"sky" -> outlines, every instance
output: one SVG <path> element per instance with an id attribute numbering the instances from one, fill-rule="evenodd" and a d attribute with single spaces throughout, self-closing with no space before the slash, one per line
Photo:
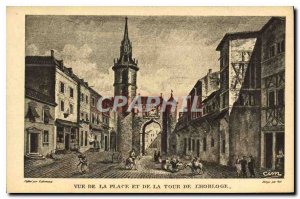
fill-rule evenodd
<path id="1" fill-rule="evenodd" d="M 144 96 L 156 96 L 162 93 L 164 97 L 168 97 L 172 89 L 175 96 L 182 96 L 187 95 L 197 81 L 199 79 L 206 75 L 209 69 L 219 71 L 219 52 L 215 49 L 223 37 L 228 32 L 235 32 L 259 30 L 271 17 L 234 17 L 172 16 L 128 16 L 128 29 L 133 48 L 133 58 L 137 58 L 139 69 L 137 80 L 137 92 Z M 120 47 L 124 32 L 125 16 L 39 16 L 27 15 L 25 23 L 26 56 L 30 55 L 49 56 L 52 48 L 55 52 L 55 56 L 59 59 L 63 59 L 66 67 L 72 67 L 75 74 L 84 79 L 97 91 L 104 96 L 112 96 L 114 76 L 112 69 L 114 58 L 118 58 L 120 51 Z"/>

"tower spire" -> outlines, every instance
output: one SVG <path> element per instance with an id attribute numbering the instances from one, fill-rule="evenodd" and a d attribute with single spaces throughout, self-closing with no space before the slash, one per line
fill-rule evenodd
<path id="1" fill-rule="evenodd" d="M 127 25 L 128 21 L 128 17 L 126 15 L 125 19 L 125 23 L 124 36 L 123 41 L 128 40 L 129 42 L 128 29 L 128 23 Z"/>

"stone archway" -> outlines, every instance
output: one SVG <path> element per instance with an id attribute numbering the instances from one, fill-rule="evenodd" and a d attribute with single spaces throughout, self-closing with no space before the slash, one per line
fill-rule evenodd
<path id="1" fill-rule="evenodd" d="M 162 130 L 162 126 L 161 123 L 154 119 L 150 119 L 148 120 L 142 124 L 141 129 L 140 135 L 141 137 L 140 142 L 141 140 L 141 151 L 142 155 L 146 155 L 146 150 L 151 144 L 155 139 L 157 139 L 158 134 L 161 134 Z M 158 126 L 159 130 L 159 132 L 150 132 L 146 131 L 147 127 L 152 124 L 156 124 Z M 156 146 L 159 147 L 159 151 L 161 146 Z M 160 142 L 160 138 L 158 138 L 159 140 L 159 144 Z"/>

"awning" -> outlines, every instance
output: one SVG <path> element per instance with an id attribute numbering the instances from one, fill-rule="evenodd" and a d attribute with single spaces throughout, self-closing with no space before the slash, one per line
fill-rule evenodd
<path id="1" fill-rule="evenodd" d="M 30 118 L 34 117 L 35 118 L 39 118 L 40 117 L 35 108 L 36 107 L 34 107 L 31 105 L 29 105 L 28 110 L 26 117 L 26 118 Z"/>
<path id="2" fill-rule="evenodd" d="M 60 119 L 56 119 L 56 125 L 60 126 L 64 126 L 77 128 L 81 127 L 78 123 L 64 120 Z"/>
<path id="3" fill-rule="evenodd" d="M 103 131 L 103 128 L 99 126 L 92 124 L 90 124 L 91 129 L 101 131 Z"/>

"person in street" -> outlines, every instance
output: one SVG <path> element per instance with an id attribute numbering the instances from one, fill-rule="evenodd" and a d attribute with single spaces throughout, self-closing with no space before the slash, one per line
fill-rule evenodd
<path id="1" fill-rule="evenodd" d="M 192 171 L 192 174 L 196 174 L 195 173 L 199 174 L 203 174 L 203 167 L 202 163 L 201 163 L 199 158 L 197 157 L 196 157 L 192 159 L 191 163 L 187 164 L 186 166 L 190 167 Z"/>
<path id="2" fill-rule="evenodd" d="M 158 161 L 160 157 L 161 159 L 161 155 L 159 150 L 157 154 L 157 157 Z"/>
<path id="3" fill-rule="evenodd" d="M 126 162 L 126 167 L 131 168 L 129 169 L 133 169 L 134 166 L 136 170 L 137 169 L 136 162 L 136 154 L 134 150 L 131 150 L 129 154 L 129 157 Z"/>
<path id="4" fill-rule="evenodd" d="M 250 176 L 251 177 L 255 177 L 255 170 L 254 172 L 255 165 L 255 161 L 252 155 L 250 155 L 248 164 L 248 168 Z"/>
<path id="5" fill-rule="evenodd" d="M 237 177 L 240 177 L 241 175 L 242 169 L 241 164 L 241 160 L 239 156 L 237 156 L 237 158 L 235 162 L 235 165 Z"/>
<path id="6" fill-rule="evenodd" d="M 134 162 L 136 158 L 136 156 L 135 151 L 133 150 L 132 149 L 129 155 L 130 159 L 131 157 Z"/>
<path id="7" fill-rule="evenodd" d="M 246 178 L 247 176 L 247 159 L 246 158 L 248 157 L 244 156 L 243 155 L 243 159 L 240 161 L 241 165 L 242 177 Z"/>
<path id="8" fill-rule="evenodd" d="M 80 166 L 81 173 L 84 174 L 87 172 L 88 164 L 88 162 L 86 156 L 84 154 L 80 154 L 79 156 L 78 154 L 79 162 L 77 166 L 77 167 Z"/>
<path id="9" fill-rule="evenodd" d="M 171 172 L 176 172 L 180 169 L 178 169 L 179 164 L 179 160 L 174 156 L 171 161 L 170 163 L 171 165 Z"/>
<path id="10" fill-rule="evenodd" d="M 277 156 L 276 157 L 276 163 L 277 161 L 276 165 L 276 169 L 281 170 L 279 171 L 284 171 L 284 154 L 282 149 L 281 148 L 278 152 Z"/>
<path id="11" fill-rule="evenodd" d="M 154 157 L 152 158 L 154 158 L 154 162 L 157 162 L 158 160 L 157 151 L 155 149 L 154 153 Z"/>

